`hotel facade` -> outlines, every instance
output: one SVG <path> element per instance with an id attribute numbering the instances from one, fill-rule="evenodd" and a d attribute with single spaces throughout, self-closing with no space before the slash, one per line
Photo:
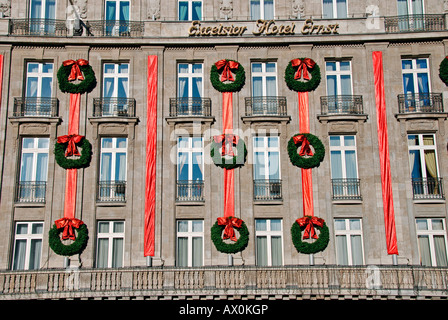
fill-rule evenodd
<path id="1" fill-rule="evenodd" d="M 0 299 L 257 299 L 448 299 L 447 220 L 446 194 L 448 177 L 447 90 L 438 67 L 448 54 L 448 1 L 426 0 L 308 0 L 211 0 L 140 0 L 64 1 L 46 0 L 0 1 L 0 53 L 2 60 L 0 143 L 1 192 L 0 207 Z M 82 253 L 63 257 L 50 247 L 49 234 L 56 221 L 65 215 L 67 171 L 56 162 L 55 148 L 59 138 L 70 132 L 70 93 L 60 91 L 58 72 L 67 60 L 86 59 L 95 74 L 96 86 L 80 95 L 79 133 L 92 144 L 92 157 L 87 167 L 76 171 L 77 183 L 74 216 L 87 226 L 89 240 Z M 303 212 L 302 170 L 292 164 L 288 152 L 288 141 L 299 132 L 298 94 L 287 87 L 284 73 L 291 60 L 304 57 L 312 59 L 320 69 L 321 81 L 315 90 L 308 92 L 310 133 L 318 137 L 325 149 L 325 157 L 318 167 L 311 169 L 314 215 L 324 220 L 329 230 L 329 242 L 324 250 L 311 255 L 297 252 L 290 229 Z M 245 71 L 245 82 L 240 91 L 233 93 L 233 131 L 245 144 L 248 153 L 244 165 L 234 169 L 234 215 L 246 224 L 250 237 L 244 250 L 231 255 L 218 251 L 211 239 L 211 228 L 224 213 L 225 201 L 224 170 L 213 163 L 210 150 L 214 138 L 223 132 L 223 95 L 211 85 L 211 67 L 223 59 L 236 60 Z M 384 98 L 391 193 L 397 254 L 389 254 L 384 202 L 373 52 L 381 52 L 384 81 Z M 154 175 L 147 179 L 148 135 L 155 137 Z M 158 61 L 151 80 L 156 92 L 149 92 L 148 56 Z M 148 224 L 148 185 L 154 186 L 150 228 Z M 153 252 L 145 255 L 148 234 Z M 148 113 L 150 103 L 156 106 L 156 115 Z"/>

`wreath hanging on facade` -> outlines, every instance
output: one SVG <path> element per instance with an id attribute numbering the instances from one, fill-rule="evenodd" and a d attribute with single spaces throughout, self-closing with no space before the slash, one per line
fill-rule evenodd
<path id="1" fill-rule="evenodd" d="M 229 169 L 233 169 L 244 165 L 247 155 L 247 149 L 243 139 L 240 138 L 236 135 L 230 134 L 223 134 L 218 136 L 214 136 L 211 145 L 210 151 L 210 155 L 215 165 L 222 168 Z M 233 146 L 236 146 L 236 155 L 234 154 L 233 150 Z M 220 153 L 218 149 L 222 148 Z"/>
<path id="2" fill-rule="evenodd" d="M 236 92 L 240 91 L 245 84 L 245 71 L 243 66 L 239 62 L 232 60 L 224 59 L 219 61 L 212 65 L 210 75 L 210 80 L 213 86 L 217 91 L 222 92 Z M 233 70 L 236 76 L 233 76 L 232 71 Z"/>
<path id="3" fill-rule="evenodd" d="M 55 160 L 62 168 L 67 169 L 77 169 L 89 167 L 92 156 L 92 146 L 90 142 L 83 136 L 77 135 L 66 135 L 58 137 L 54 148 Z M 74 159 L 66 158 L 72 156 L 79 156 L 79 158 Z M 77 145 L 81 148 L 81 154 L 78 150 Z"/>
<path id="4" fill-rule="evenodd" d="M 448 86 L 448 56 L 444 58 L 440 64 L 439 69 L 439 76 L 443 83 L 447 86 Z"/>
<path id="5" fill-rule="evenodd" d="M 71 256 L 82 253 L 86 247 L 89 239 L 88 234 L 88 229 L 84 222 L 80 220 L 75 218 L 71 219 L 67 218 L 62 218 L 55 221 L 55 223 L 49 232 L 49 246 L 56 254 L 64 256 Z M 69 239 L 74 241 L 68 245 L 63 244 L 61 240 L 66 240 Z M 77 236 L 75 236 L 74 228 L 77 230 Z M 62 238 L 60 235 L 62 232 Z"/>
<path id="6" fill-rule="evenodd" d="M 229 216 L 231 217 L 219 217 L 211 229 L 211 238 L 217 250 L 223 253 L 232 254 L 242 251 L 247 247 L 249 240 L 249 232 L 247 227 L 243 220 L 235 217 Z M 236 237 L 234 229 L 238 230 L 239 236 L 238 240 Z M 235 243 L 227 243 L 223 241 L 229 239 Z"/>
<path id="7" fill-rule="evenodd" d="M 320 218 L 313 216 L 304 216 L 304 217 L 297 219 L 291 227 L 291 231 L 292 241 L 296 249 L 300 253 L 309 254 L 313 254 L 324 250 L 328 246 L 329 240 L 329 230 L 324 220 Z M 310 238 L 317 239 L 313 242 L 307 242 L 301 241 Z M 315 229 L 319 230 L 319 236 L 316 235 Z M 302 230 L 304 234 L 302 238 Z"/>
<path id="8" fill-rule="evenodd" d="M 316 136 L 308 133 L 298 133 L 291 138 L 288 143 L 287 147 L 290 160 L 292 164 L 303 169 L 308 169 L 318 167 L 323 160 L 325 156 L 325 148 L 323 144 L 320 139 Z M 314 154 L 311 148 L 311 145 L 314 149 Z M 297 151 L 300 146 L 300 150 L 298 153 Z"/>
<path id="9" fill-rule="evenodd" d="M 63 62 L 62 66 L 58 69 L 57 75 L 59 87 L 62 92 L 75 94 L 78 93 L 88 93 L 92 91 L 96 86 L 97 82 L 94 72 L 88 61 L 83 59 L 76 60 L 67 60 Z M 79 79 L 80 83 L 73 83 L 71 82 Z"/>
<path id="10" fill-rule="evenodd" d="M 320 67 L 313 60 L 309 58 L 300 58 L 291 60 L 285 70 L 285 81 L 289 89 L 298 92 L 307 92 L 315 90 L 319 86 L 321 79 Z M 302 76 L 305 81 L 301 81 Z"/>

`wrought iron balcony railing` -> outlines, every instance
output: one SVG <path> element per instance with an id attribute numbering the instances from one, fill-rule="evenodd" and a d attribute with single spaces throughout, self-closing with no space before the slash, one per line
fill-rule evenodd
<path id="1" fill-rule="evenodd" d="M 320 97 L 321 107 L 321 114 L 325 115 L 334 114 L 344 115 L 363 114 L 363 97 L 360 95 L 335 95 L 333 96 L 324 96 Z"/>
<path id="2" fill-rule="evenodd" d="M 170 98 L 170 107 L 169 114 L 171 117 L 184 116 L 190 116 L 207 117 L 211 116 L 211 98 L 201 98 L 185 97 L 183 98 Z"/>
<path id="3" fill-rule="evenodd" d="M 352 178 L 348 178 L 344 179 L 331 179 L 332 185 L 332 194 L 333 200 L 362 200 L 360 189 L 360 179 Z"/>
<path id="4" fill-rule="evenodd" d="M 446 29 L 445 24 L 445 18 L 443 14 L 418 14 L 416 15 L 404 15 L 389 17 L 385 17 L 385 31 L 388 33 L 410 32 L 423 31 L 442 31 Z"/>
<path id="5" fill-rule="evenodd" d="M 126 181 L 98 181 L 98 189 L 97 202 L 126 202 Z"/>
<path id="6" fill-rule="evenodd" d="M 398 98 L 399 113 L 416 113 L 414 112 L 423 113 L 439 113 L 444 111 L 442 93 L 420 93 L 414 94 L 399 94 L 397 98 Z"/>
<path id="7" fill-rule="evenodd" d="M 200 180 L 178 180 L 176 188 L 176 202 L 191 202 L 204 201 L 204 181 Z"/>
<path id="8" fill-rule="evenodd" d="M 258 97 L 245 97 L 245 110 L 246 116 L 283 116 L 287 115 L 287 106 L 286 97 L 276 96 L 262 96 Z"/>
<path id="9" fill-rule="evenodd" d="M 272 180 L 264 179 L 255 179 L 254 182 L 254 201 L 269 201 L 282 200 L 282 184 L 281 180 L 277 179 L 270 179 Z"/>
<path id="10" fill-rule="evenodd" d="M 18 117 L 56 117 L 58 114 L 58 98 L 36 97 L 28 97 L 24 98 L 20 97 L 16 97 L 14 100 L 13 116 Z"/>
<path id="11" fill-rule="evenodd" d="M 444 199 L 443 186 L 442 182 L 442 178 L 412 178 L 412 184 L 413 196 L 414 200 L 418 200 L 427 199 L 427 200 L 434 199 Z"/>
<path id="12" fill-rule="evenodd" d="M 46 197 L 46 189 L 47 181 L 19 181 L 16 186 L 15 202 L 20 203 L 45 203 Z"/>
<path id="13" fill-rule="evenodd" d="M 106 37 L 142 37 L 144 32 L 144 23 L 139 21 L 115 20 L 89 20 L 83 22 L 83 25 L 86 30 L 87 36 Z"/>
<path id="14" fill-rule="evenodd" d="M 65 20 L 45 19 L 33 19 L 29 18 L 27 19 L 11 19 L 9 23 L 9 35 L 19 36 L 23 35 L 28 36 L 52 36 L 67 37 L 67 26 Z"/>
<path id="15" fill-rule="evenodd" d="M 131 98 L 93 98 L 94 106 L 93 117 L 108 117 L 112 116 L 117 117 L 135 117 L 135 99 Z"/>

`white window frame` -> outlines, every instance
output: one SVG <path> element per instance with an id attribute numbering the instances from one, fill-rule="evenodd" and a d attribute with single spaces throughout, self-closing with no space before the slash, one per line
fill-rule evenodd
<path id="1" fill-rule="evenodd" d="M 446 231 L 446 222 L 444 218 L 416 218 L 416 223 L 417 239 L 421 236 L 428 237 L 429 239 L 429 245 L 431 262 L 431 266 L 437 266 L 437 260 L 435 250 L 434 236 L 443 236 L 445 241 L 445 249 L 448 250 L 447 236 Z M 432 224 L 433 220 L 442 220 L 443 230 L 433 230 Z M 428 228 L 427 230 L 418 230 L 417 220 L 426 220 Z M 420 245 L 418 245 L 420 261 L 422 256 L 421 251 Z M 448 252 L 446 250 L 445 252 L 445 256 L 448 256 Z"/>
<path id="2" fill-rule="evenodd" d="M 344 220 L 345 224 L 345 230 L 337 230 L 336 226 L 334 229 L 335 235 L 335 239 L 339 236 L 345 236 L 346 240 L 347 255 L 348 265 L 353 265 L 353 252 L 351 244 L 351 236 L 360 236 L 361 242 L 361 248 L 362 264 L 365 264 L 364 256 L 363 231 L 362 224 L 362 219 L 358 218 L 335 218 L 334 221 L 335 225 L 337 220 Z M 360 228 L 359 230 L 350 230 L 350 220 L 359 220 Z M 340 253 L 338 253 L 337 244 L 336 246 L 336 252 L 337 258 Z"/>
<path id="3" fill-rule="evenodd" d="M 203 11 L 203 4 L 204 6 L 203 0 L 178 0 L 177 2 L 178 16 L 178 20 L 181 21 L 192 21 L 193 19 L 193 2 L 200 2 L 201 4 L 201 21 L 204 20 Z M 188 15 L 187 20 L 180 19 L 180 2 L 187 2 L 188 4 Z"/>
<path id="4" fill-rule="evenodd" d="M 98 181 L 107 181 L 109 180 L 102 180 L 101 174 L 102 170 L 103 163 L 102 162 L 102 154 L 105 153 L 111 153 L 111 171 L 112 169 L 111 175 L 115 176 L 115 172 L 117 159 L 117 154 L 120 153 L 125 153 L 126 155 L 126 163 L 124 175 L 124 181 L 127 181 L 127 171 L 128 153 L 127 149 L 128 145 L 128 138 L 126 137 L 109 137 L 103 136 L 105 137 L 101 137 L 100 142 L 100 180 Z M 103 147 L 103 139 L 112 139 L 112 147 Z M 118 147 L 117 144 L 117 139 L 125 139 L 126 141 L 126 147 Z M 114 178 L 109 181 L 115 181 L 116 181 L 114 176 Z"/>
<path id="5" fill-rule="evenodd" d="M 202 246 L 201 250 L 202 250 L 201 264 L 204 265 L 204 220 L 187 220 L 183 219 L 176 221 L 176 265 L 179 266 L 178 256 L 179 252 L 178 238 L 187 238 L 187 267 L 193 267 L 193 238 L 202 238 Z M 179 231 L 179 222 L 188 222 L 188 231 Z M 201 231 L 193 231 L 193 222 L 201 222 Z"/>
<path id="6" fill-rule="evenodd" d="M 109 220 L 107 221 L 98 221 L 97 225 L 98 229 L 97 236 L 97 246 L 96 265 L 98 268 L 99 259 L 98 254 L 99 256 L 99 245 L 100 239 L 108 239 L 107 266 L 101 266 L 109 268 L 116 267 L 122 267 L 124 262 L 124 258 L 125 248 L 124 250 L 125 242 L 125 220 Z M 113 258 L 114 244 L 114 239 L 123 239 L 123 246 L 122 259 L 119 263 L 115 261 L 115 267 L 114 264 Z M 99 232 L 100 228 L 99 226 L 103 223 L 109 223 L 109 232 Z M 115 223 L 123 223 L 123 232 L 114 232 L 114 227 Z"/>
<path id="7" fill-rule="evenodd" d="M 182 78 L 184 78 L 188 79 L 188 93 L 187 97 L 193 97 L 193 87 L 192 82 L 193 84 L 193 78 L 201 78 L 201 86 L 200 97 L 202 97 L 204 93 L 204 65 L 203 63 L 179 62 L 177 65 L 177 96 L 180 97 L 180 90 L 179 86 L 181 77 Z M 188 71 L 186 72 L 181 72 L 180 67 L 180 65 L 188 65 Z M 200 65 L 201 67 L 201 72 L 197 72 L 192 69 L 196 65 Z"/>
<path id="8" fill-rule="evenodd" d="M 355 155 L 356 171 L 356 179 L 359 177 L 358 172 L 357 146 L 356 135 L 330 135 L 330 140 L 331 142 L 331 137 L 339 137 L 340 145 L 341 146 L 332 146 L 330 141 L 330 147 L 329 145 L 330 153 L 330 170 L 331 168 L 331 156 L 332 152 L 340 152 L 341 156 L 342 175 L 341 179 L 347 179 L 346 155 L 347 150 L 348 151 L 354 151 Z M 345 143 L 345 137 L 354 137 L 354 145 L 352 146 L 346 146 Z M 333 172 L 331 172 L 331 176 L 333 180 Z"/>
<path id="9" fill-rule="evenodd" d="M 188 181 L 193 181 L 193 153 L 201 153 L 201 164 L 202 180 L 196 180 L 199 181 L 204 181 L 204 138 L 196 136 L 179 136 L 177 139 L 177 155 L 176 162 L 178 168 L 179 165 L 179 158 L 181 153 L 187 153 L 188 155 L 187 163 L 189 164 L 188 173 Z M 201 147 L 193 147 L 193 139 L 197 139 L 197 138 L 201 139 Z M 188 139 L 188 146 L 184 147 L 180 146 L 180 139 Z M 179 168 L 177 169 L 176 173 L 177 181 L 179 181 Z"/>
<path id="10" fill-rule="evenodd" d="M 436 164 L 437 176 L 438 179 L 440 173 L 439 168 L 437 150 L 436 138 L 435 134 L 427 133 L 416 133 L 407 135 L 408 141 L 408 154 L 410 166 L 410 174 L 412 178 L 412 165 L 410 155 L 411 151 L 415 150 L 419 151 L 420 161 L 421 166 L 422 178 L 426 179 L 427 177 L 425 165 L 426 165 L 425 154 L 425 150 L 434 150 Z M 425 136 L 433 136 L 434 145 L 424 145 L 423 138 Z M 418 145 L 409 145 L 409 136 L 418 136 Z"/>
<path id="11" fill-rule="evenodd" d="M 265 19 L 266 19 L 265 4 L 265 0 L 250 0 L 249 3 L 249 10 L 250 16 L 252 20 Z M 251 3 L 254 2 L 259 2 L 260 10 L 260 16 L 255 18 L 254 13 L 252 13 L 252 7 Z M 273 10 L 272 14 L 273 20 L 275 17 L 275 0 L 273 0 Z"/>
<path id="12" fill-rule="evenodd" d="M 54 63 L 50 62 L 43 62 L 29 61 L 26 65 L 26 69 L 25 92 L 25 97 L 30 97 L 29 95 L 28 80 L 30 78 L 37 78 L 37 91 L 36 96 L 37 98 L 42 97 L 42 78 L 51 78 L 51 93 L 50 97 L 52 96 L 53 92 L 52 88 L 53 84 Z M 29 69 L 29 65 L 34 64 L 38 65 L 38 71 L 36 72 L 30 72 Z M 51 72 L 43 72 L 43 66 L 48 64 L 52 66 Z"/>
<path id="13" fill-rule="evenodd" d="M 274 218 L 266 219 L 256 219 L 255 226 L 255 232 L 256 244 L 258 237 L 266 237 L 267 243 L 266 247 L 267 251 L 266 253 L 267 257 L 267 266 L 273 266 L 272 255 L 272 237 L 280 237 L 281 241 L 281 260 L 282 258 L 281 265 L 285 264 L 284 263 L 284 254 L 283 231 L 283 219 L 278 219 Z M 280 222 L 281 230 L 275 231 L 271 230 L 271 220 L 279 220 Z M 257 230 L 256 228 L 257 224 L 257 220 L 262 220 L 266 221 L 266 230 Z M 257 251 L 256 255 L 257 261 L 257 265 L 261 265 L 258 259 L 259 256 Z M 256 247 L 257 249 L 257 244 Z"/>
<path id="14" fill-rule="evenodd" d="M 42 4 L 41 5 L 41 11 L 38 18 L 36 19 L 55 19 L 55 17 L 47 17 L 45 16 L 47 4 L 47 0 L 41 0 Z M 29 3 L 30 8 L 29 12 L 29 16 L 32 20 L 32 4 L 33 0 L 30 0 Z M 55 9 L 54 11 L 56 15 L 57 9 L 57 4 L 58 2 L 59 1 L 55 0 Z"/>
<path id="15" fill-rule="evenodd" d="M 335 0 L 331 0 L 332 2 L 332 8 L 333 10 L 332 17 L 325 17 L 324 14 L 325 13 L 324 10 L 323 0 L 322 1 L 322 18 L 325 19 L 343 19 L 348 17 L 348 2 L 349 1 L 345 0 L 345 4 L 346 8 L 345 17 L 340 17 L 338 16 L 337 5 L 337 1 Z"/>
<path id="16" fill-rule="evenodd" d="M 409 15 L 413 15 L 416 13 L 412 12 L 414 11 L 412 1 L 410 0 L 406 0 L 407 8 L 407 14 Z M 422 12 L 421 14 L 424 14 L 425 12 L 425 4 L 424 0 L 422 0 Z M 397 7 L 398 5 L 398 0 L 397 2 Z M 421 13 L 418 13 L 416 14 L 420 14 Z M 398 9 L 397 10 L 398 12 Z"/>
<path id="17" fill-rule="evenodd" d="M 39 269 L 41 262 L 42 247 L 43 239 L 43 233 L 38 233 L 34 234 L 32 233 L 33 225 L 38 225 L 38 224 L 42 226 L 42 232 L 44 227 L 44 223 L 39 221 L 33 222 L 19 221 L 21 222 L 16 222 L 15 227 L 15 233 L 13 254 L 12 267 L 13 270 L 30 270 L 31 246 L 33 240 L 41 240 L 41 251 L 39 254 Z M 14 263 L 17 252 L 16 253 L 16 249 L 17 240 L 25 240 L 26 242 L 25 258 L 24 263 L 24 268 L 17 268 Z M 19 225 L 27 225 L 27 234 L 18 234 L 17 231 Z"/>
<path id="18" fill-rule="evenodd" d="M 274 97 L 278 95 L 278 87 L 277 66 L 277 62 L 266 61 L 264 62 L 252 62 L 251 65 L 251 78 L 252 92 L 252 96 L 255 97 L 253 90 L 254 90 L 254 86 L 253 84 L 254 78 L 261 78 L 262 80 L 262 97 L 268 96 L 267 93 L 267 83 L 266 78 L 270 77 L 274 77 L 275 79 L 275 93 Z M 275 68 L 275 71 L 270 72 L 266 71 L 266 65 L 269 64 L 274 64 Z M 261 66 L 262 71 L 260 72 L 253 71 L 253 66 L 256 64 L 260 64 Z"/>
<path id="19" fill-rule="evenodd" d="M 123 2 L 128 2 L 129 4 L 129 20 L 123 20 L 126 21 L 131 21 L 131 13 L 132 15 L 131 5 L 132 1 L 130 0 L 106 0 L 104 3 L 104 12 L 106 15 L 107 9 L 107 3 L 110 2 L 115 2 L 116 5 L 115 10 L 115 21 L 121 21 L 120 18 L 119 13 L 120 15 L 120 3 Z M 107 20 L 107 17 L 106 18 Z"/>
<path id="20" fill-rule="evenodd" d="M 38 154 L 47 154 L 47 165 L 45 179 L 44 181 L 46 182 L 48 178 L 48 170 L 49 148 L 49 144 L 50 142 L 48 137 L 22 137 L 21 160 L 20 176 L 19 181 L 36 181 L 37 175 L 37 164 Z M 23 157 L 24 154 L 33 154 L 33 160 L 32 167 L 31 180 L 21 180 L 22 175 L 22 171 Z M 25 148 L 23 143 L 24 139 L 33 139 L 34 147 L 30 148 Z M 48 139 L 48 144 L 47 142 L 48 148 L 39 148 L 39 139 Z"/>
<path id="21" fill-rule="evenodd" d="M 130 69 L 130 64 L 128 63 L 121 63 L 107 62 L 103 64 L 103 98 L 104 96 L 104 91 L 106 82 L 106 78 L 107 79 L 113 78 L 113 83 L 114 89 L 111 97 L 109 98 L 117 98 L 118 96 L 118 80 L 121 78 L 126 78 L 127 80 L 127 88 L 126 92 L 127 96 L 125 97 L 120 97 L 123 98 L 128 98 L 129 94 L 129 90 L 130 72 L 129 67 Z M 112 73 L 106 73 L 106 65 L 113 65 L 114 67 L 114 72 Z M 122 65 L 127 65 L 127 73 L 121 72 L 119 72 L 119 67 Z"/>
<path id="22" fill-rule="evenodd" d="M 278 171 L 278 179 L 281 180 L 281 162 L 280 137 L 278 136 L 269 135 L 263 136 L 259 135 L 253 137 L 253 157 L 257 153 L 263 153 L 263 157 L 265 165 L 263 177 L 264 176 L 266 180 L 270 180 L 269 169 L 270 169 L 269 152 L 277 152 L 279 156 Z M 268 144 L 270 138 L 277 139 L 277 147 L 269 147 L 269 142 Z M 261 138 L 263 139 L 263 147 L 257 147 L 255 140 Z M 255 170 L 258 170 L 254 160 L 254 166 L 253 164 L 254 172 L 253 172 L 255 178 L 256 175 Z"/>
<path id="23" fill-rule="evenodd" d="M 341 76 L 345 75 L 350 77 L 350 94 L 353 95 L 353 86 L 352 65 L 351 60 L 327 60 L 326 62 L 325 60 L 325 65 L 326 81 L 327 93 L 328 95 L 328 76 L 336 76 L 337 94 L 336 92 L 337 97 L 342 95 L 342 85 Z M 341 70 L 341 62 L 348 62 L 349 64 L 349 70 Z M 328 70 L 327 65 L 327 63 L 335 63 L 336 67 L 336 70 Z"/>
<path id="24" fill-rule="evenodd" d="M 402 84 L 403 92 L 407 95 L 406 88 L 404 88 L 404 80 L 403 78 L 404 74 L 412 74 L 413 84 L 414 91 L 413 94 L 418 94 L 421 92 L 418 92 L 419 88 L 418 83 L 418 74 L 421 73 L 426 73 L 428 78 L 428 91 L 430 94 L 431 90 L 431 78 L 430 71 L 429 58 L 420 57 L 418 58 L 403 58 L 400 60 L 401 64 L 402 76 Z M 408 61 L 412 61 L 412 68 L 410 69 L 403 69 L 402 63 L 407 60 Z M 426 63 L 427 67 L 425 68 L 417 68 L 417 60 L 426 60 Z"/>

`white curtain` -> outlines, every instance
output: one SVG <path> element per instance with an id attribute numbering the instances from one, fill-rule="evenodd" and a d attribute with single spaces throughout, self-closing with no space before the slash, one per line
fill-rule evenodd
<path id="1" fill-rule="evenodd" d="M 336 6 L 337 14 L 337 18 L 346 18 L 347 16 L 347 7 L 346 0 L 336 0 Z"/>
<path id="2" fill-rule="evenodd" d="M 28 77 L 27 81 L 26 92 L 26 96 L 29 97 L 37 97 L 38 93 L 38 81 L 37 77 Z"/>
<path id="3" fill-rule="evenodd" d="M 192 4 L 192 20 L 202 20 L 202 2 L 200 1 L 193 1 Z"/>
<path id="4" fill-rule="evenodd" d="M 272 266 L 281 266 L 282 264 L 282 244 L 281 237 L 279 236 L 272 236 L 271 239 L 271 252 L 272 262 Z"/>
<path id="5" fill-rule="evenodd" d="M 201 237 L 193 237 L 192 242 L 192 266 L 195 267 L 202 266 L 203 264 L 203 238 Z"/>
<path id="6" fill-rule="evenodd" d="M 331 151 L 330 155 L 331 163 L 331 178 L 334 179 L 340 179 L 343 177 L 342 168 L 342 158 L 341 151 Z"/>
<path id="7" fill-rule="evenodd" d="M 279 152 L 269 152 L 268 154 L 269 168 L 268 166 L 269 174 L 269 179 L 275 179 L 273 180 L 280 179 L 280 174 L 279 165 L 280 167 L 279 160 Z"/>
<path id="8" fill-rule="evenodd" d="M 447 265 L 447 253 L 445 243 L 445 237 L 443 236 L 438 236 L 434 236 L 435 253 L 437 265 L 438 267 L 442 266 L 446 267 Z"/>
<path id="9" fill-rule="evenodd" d="M 101 164 L 100 181 L 111 181 L 111 172 L 112 158 L 112 154 L 110 153 L 102 153 L 101 156 Z"/>
<path id="10" fill-rule="evenodd" d="M 334 18 L 333 11 L 333 0 L 323 0 L 323 18 L 330 19 Z"/>
<path id="11" fill-rule="evenodd" d="M 274 19 L 274 0 L 264 0 L 264 19 L 266 20 L 270 20 Z"/>
<path id="12" fill-rule="evenodd" d="M 352 262 L 353 265 L 361 265 L 363 264 L 362 251 L 362 245 L 361 236 L 359 235 L 352 235 L 350 238 L 351 242 L 351 246 Z"/>
<path id="13" fill-rule="evenodd" d="M 260 266 L 267 266 L 267 237 L 265 236 L 258 236 L 256 239 L 256 243 L 257 261 L 257 265 Z"/>
<path id="14" fill-rule="evenodd" d="M 337 264 L 340 265 L 348 265 L 348 253 L 346 236 L 344 235 L 338 235 L 340 236 L 336 236 L 336 240 L 337 258 Z"/>
<path id="15" fill-rule="evenodd" d="M 33 154 L 31 153 L 23 153 L 22 156 L 21 166 L 21 170 L 20 181 L 33 181 L 32 173 L 33 169 Z"/>
<path id="16" fill-rule="evenodd" d="M 114 238 L 112 242 L 113 242 L 112 255 L 112 266 L 113 268 L 117 268 L 122 267 L 123 257 L 123 238 Z"/>
<path id="17" fill-rule="evenodd" d="M 203 173 L 202 156 L 202 152 L 195 152 L 191 155 L 193 156 L 192 171 L 193 169 L 192 176 L 191 180 L 199 181 L 202 181 L 203 179 Z"/>
<path id="18" fill-rule="evenodd" d="M 424 266 L 430 266 L 432 265 L 431 261 L 430 252 L 429 237 L 427 236 L 418 236 L 418 241 L 419 245 L 420 253 L 421 264 Z"/>
<path id="19" fill-rule="evenodd" d="M 115 177 L 115 181 L 125 181 L 126 179 L 126 153 L 117 153 L 116 156 L 116 160 Z"/>
<path id="20" fill-rule="evenodd" d="M 39 269 L 40 265 L 41 256 L 42 240 L 40 239 L 32 239 L 31 242 L 30 258 L 29 263 L 29 270 L 32 270 Z"/>
<path id="21" fill-rule="evenodd" d="M 250 7 L 251 19 L 254 20 L 261 19 L 260 4 L 260 0 L 251 0 L 250 3 Z"/>
<path id="22" fill-rule="evenodd" d="M 108 266 L 108 254 L 109 240 L 106 238 L 101 238 L 99 239 L 98 240 L 98 244 L 97 263 L 97 267 L 100 268 L 107 268 Z"/>
<path id="23" fill-rule="evenodd" d="M 26 247 L 26 240 L 16 240 L 15 244 L 15 248 L 13 266 L 13 270 L 23 270 L 25 267 Z"/>
<path id="24" fill-rule="evenodd" d="M 188 157 L 188 153 L 184 152 L 180 152 L 178 155 L 178 159 L 177 163 L 178 169 L 178 175 L 177 180 L 189 180 L 189 170 Z"/>
<path id="25" fill-rule="evenodd" d="M 184 237 L 178 237 L 177 240 L 177 258 L 176 265 L 180 267 L 187 267 L 188 265 L 188 238 Z"/>

